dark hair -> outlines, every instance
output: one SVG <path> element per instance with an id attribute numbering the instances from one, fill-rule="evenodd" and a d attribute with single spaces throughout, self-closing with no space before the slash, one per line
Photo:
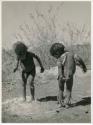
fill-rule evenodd
<path id="1" fill-rule="evenodd" d="M 52 44 L 52 45 L 50 49 L 50 53 L 53 57 L 54 56 L 57 54 L 59 54 L 59 57 L 63 52 L 64 54 L 64 48 L 65 48 L 63 44 L 61 43 L 56 43 Z"/>
<path id="2" fill-rule="evenodd" d="M 27 47 L 25 44 L 19 41 L 17 42 L 13 45 L 13 46 L 15 53 L 19 55 L 21 52 L 24 53 L 26 52 L 28 48 Z"/>

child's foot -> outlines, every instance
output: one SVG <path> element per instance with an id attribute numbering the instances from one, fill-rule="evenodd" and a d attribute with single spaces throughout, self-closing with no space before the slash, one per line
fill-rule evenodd
<path id="1" fill-rule="evenodd" d="M 29 101 L 29 103 L 31 103 L 35 101 L 36 100 L 31 98 Z"/>
<path id="2" fill-rule="evenodd" d="M 65 107 L 67 110 L 69 107 L 69 105 L 66 104 Z"/>
<path id="3" fill-rule="evenodd" d="M 26 99 L 24 97 L 21 101 L 22 103 L 26 102 Z"/>
<path id="4" fill-rule="evenodd" d="M 63 101 L 60 105 L 59 103 L 59 108 L 64 107 L 65 107 L 65 105 Z"/>
<path id="5" fill-rule="evenodd" d="M 62 108 L 63 107 L 64 109 L 65 106 L 60 104 L 58 107 L 58 108 Z"/>
<path id="6" fill-rule="evenodd" d="M 71 107 L 71 104 L 65 104 L 65 108 L 67 108 L 67 109 Z"/>
<path id="7" fill-rule="evenodd" d="M 59 104 L 59 101 L 57 101 L 57 104 Z"/>

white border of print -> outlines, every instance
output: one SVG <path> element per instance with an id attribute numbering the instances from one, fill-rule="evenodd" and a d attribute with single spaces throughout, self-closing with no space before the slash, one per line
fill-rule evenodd
<path id="1" fill-rule="evenodd" d="M 1 15 L 2 11 L 1 8 L 2 10 L 1 5 L 2 1 L 13 1 L 13 0 L 1 0 L 0 3 L 0 27 L 1 31 L 0 40 L 0 114 L 1 112 L 0 116 L 0 124 L 4 124 L 6 123 L 1 123 L 2 122 L 1 118 L 2 120 L 2 104 L 1 106 L 2 100 L 2 13 Z M 91 1 L 91 11 L 92 9 L 91 14 L 91 95 L 92 99 L 91 97 L 92 101 L 91 99 L 92 104 L 91 105 L 91 115 L 92 117 L 93 115 L 93 86 L 92 81 L 93 83 L 93 76 L 92 78 L 93 72 L 93 42 L 92 44 L 93 38 L 93 34 L 92 36 L 93 30 L 93 1 L 91 0 L 75 0 L 78 1 Z M 76 1 L 74 0 L 52 0 L 55 1 Z M 91 124 L 92 125 L 93 121 L 93 118 L 91 117 L 91 123 L 84 124 L 87 125 Z M 32 0 L 34 1 L 39 1 L 39 0 Z M 65 125 L 69 125 L 70 123 L 66 124 Z M 82 125 L 82 123 L 78 124 L 81 125 Z M 19 0 L 15 0 L 14 1 L 18 1 Z M 25 0 L 21 0 L 19 1 L 23 1 Z M 45 0 L 41 0 L 40 1 L 44 1 Z M 74 123 L 74 125 L 78 125 L 76 124 Z M 30 1 L 31 1 L 31 0 L 27 0 Z M 46 0 L 49 1 L 51 0 Z M 15 123 L 18 124 L 20 123 Z M 37 124 L 36 122 L 35 125 Z M 49 124 L 48 122 L 47 125 Z M 57 122 L 56 125 L 58 124 Z M 27 124 L 26 122 L 25 124 Z M 52 122 L 51 124 L 53 124 Z M 64 122 L 63 124 L 64 125 Z"/>

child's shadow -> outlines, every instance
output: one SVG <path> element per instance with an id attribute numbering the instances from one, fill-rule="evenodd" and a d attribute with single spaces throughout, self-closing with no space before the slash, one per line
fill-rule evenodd
<path id="1" fill-rule="evenodd" d="M 91 103 L 91 97 L 85 97 L 83 98 L 79 101 L 70 105 L 72 106 L 70 107 L 81 106 L 79 105 L 84 106 L 92 104 Z"/>
<path id="2" fill-rule="evenodd" d="M 90 105 L 91 103 L 91 97 L 85 97 L 83 98 L 79 101 L 75 103 L 72 103 L 71 106 L 72 107 L 83 105 L 82 106 Z M 49 96 L 42 98 L 38 99 L 38 101 L 42 102 L 53 101 L 57 101 L 57 96 Z"/>
<path id="3" fill-rule="evenodd" d="M 57 101 L 57 96 L 49 96 L 42 98 L 38 99 L 38 101 L 42 102 L 53 101 Z"/>

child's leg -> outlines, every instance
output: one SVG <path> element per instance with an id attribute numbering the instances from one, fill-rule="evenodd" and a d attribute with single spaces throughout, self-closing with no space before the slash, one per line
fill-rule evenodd
<path id="1" fill-rule="evenodd" d="M 30 75 L 29 76 L 28 80 L 30 87 L 31 99 L 31 101 L 35 99 L 34 96 L 35 92 L 34 83 L 34 76 Z"/>
<path id="2" fill-rule="evenodd" d="M 69 78 L 66 82 L 66 95 L 67 93 L 66 98 L 66 105 L 72 104 L 71 103 L 71 95 L 73 83 L 73 77 Z"/>
<path id="3" fill-rule="evenodd" d="M 22 87 L 23 91 L 22 89 L 23 95 L 23 101 L 27 100 L 26 99 L 26 90 L 27 78 L 27 74 L 23 72 L 22 73 Z"/>
<path id="4" fill-rule="evenodd" d="M 64 86 L 65 80 L 63 80 L 63 79 L 59 77 L 58 81 L 59 85 L 59 89 L 58 98 L 58 103 L 62 105 L 60 106 L 64 106 Z"/>

